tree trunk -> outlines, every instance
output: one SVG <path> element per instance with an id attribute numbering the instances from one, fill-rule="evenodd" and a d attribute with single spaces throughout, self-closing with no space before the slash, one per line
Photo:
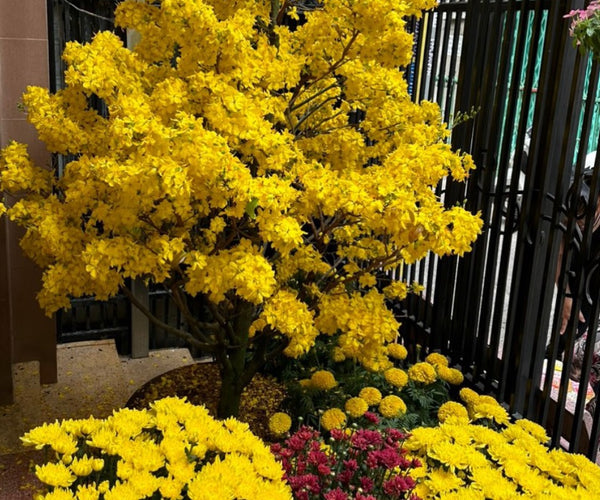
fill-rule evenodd
<path id="1" fill-rule="evenodd" d="M 224 419 L 230 417 L 237 417 L 239 414 L 241 395 L 244 388 L 241 383 L 241 377 L 236 377 L 233 372 L 225 373 L 222 372 L 222 384 L 219 397 L 219 401 L 217 411 L 217 418 Z"/>
<path id="2" fill-rule="evenodd" d="M 248 352 L 249 328 L 254 318 L 254 306 L 246 302 L 241 302 L 236 309 L 236 313 L 232 321 L 232 325 L 234 333 L 234 345 L 226 347 L 224 351 L 217 356 L 217 361 L 220 365 L 220 369 L 222 382 L 217 413 L 218 418 L 238 417 L 239 413 L 241 396 L 244 388 L 249 382 L 253 374 L 247 373 L 250 368 L 247 357 Z"/>

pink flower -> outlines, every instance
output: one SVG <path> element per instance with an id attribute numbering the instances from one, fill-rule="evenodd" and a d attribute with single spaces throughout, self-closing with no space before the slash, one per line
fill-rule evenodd
<path id="1" fill-rule="evenodd" d="M 374 482 L 369 476 L 364 476 L 360 478 L 360 480 L 361 488 L 367 493 L 368 493 L 373 490 Z"/>
<path id="2" fill-rule="evenodd" d="M 298 475 L 294 476 L 288 478 L 288 481 L 295 493 L 301 491 L 306 491 L 317 494 L 321 492 L 321 487 L 319 483 L 318 476 L 311 474 L 306 474 L 302 475 Z"/>
<path id="3" fill-rule="evenodd" d="M 376 425 L 379 423 L 379 419 L 376 414 L 367 411 L 363 416 L 365 417 L 365 419 L 372 423 Z"/>
<path id="4" fill-rule="evenodd" d="M 380 465 L 386 467 L 389 471 L 402 463 L 403 459 L 400 455 L 395 449 L 388 447 L 382 450 L 374 450 L 369 452 L 367 458 L 367 465 L 370 467 L 376 467 Z"/>
<path id="5" fill-rule="evenodd" d="M 377 446 L 382 444 L 383 440 L 382 436 L 378 431 L 374 431 L 366 429 L 360 429 L 354 433 L 351 438 L 351 442 L 354 447 L 361 450 L 366 450 L 370 446 Z"/>
<path id="6" fill-rule="evenodd" d="M 348 470 L 353 472 L 357 470 L 358 468 L 358 464 L 356 460 L 354 459 L 350 459 L 348 460 L 344 460 L 343 463 L 344 467 Z"/>
<path id="7" fill-rule="evenodd" d="M 308 463 L 312 465 L 317 465 L 326 464 L 328 460 L 327 455 L 323 452 L 319 450 L 312 450 L 308 455 Z"/>
<path id="8" fill-rule="evenodd" d="M 332 471 L 330 467 L 324 464 L 318 464 L 317 469 L 318 473 L 323 476 L 328 476 L 330 475 Z"/>
<path id="9" fill-rule="evenodd" d="M 415 481 L 410 477 L 396 476 L 388 480 L 383 483 L 383 489 L 386 494 L 392 496 L 399 496 L 408 491 L 412 490 L 415 486 Z"/>
<path id="10" fill-rule="evenodd" d="M 341 489 L 337 488 L 335 489 L 330 491 L 324 494 L 324 499 L 327 500 L 348 500 L 348 497 Z"/>
<path id="11" fill-rule="evenodd" d="M 347 436 L 343 430 L 339 429 L 333 429 L 330 431 L 330 435 L 334 440 L 338 441 L 342 441 L 346 440 L 348 436 Z"/>
<path id="12" fill-rule="evenodd" d="M 404 433 L 398 430 L 393 428 L 389 428 L 387 431 L 388 441 L 391 440 L 394 442 L 402 441 L 410 437 L 410 434 L 406 433 Z"/>

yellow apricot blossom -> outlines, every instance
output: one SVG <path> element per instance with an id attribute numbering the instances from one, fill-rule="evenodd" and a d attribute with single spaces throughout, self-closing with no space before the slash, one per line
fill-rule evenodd
<path id="1" fill-rule="evenodd" d="M 296 357 L 308 351 L 319 334 L 336 336 L 339 356 L 357 360 L 369 369 L 382 371 L 392 366 L 386 346 L 396 339 L 399 325 L 385 302 L 418 290 L 398 280 L 379 290 L 376 274 L 418 260 L 433 252 L 440 256 L 467 252 L 482 227 L 480 218 L 461 207 L 445 208 L 435 189 L 447 177 L 464 181 L 474 166 L 470 156 L 451 150 L 437 104 L 411 100 L 403 69 L 411 60 L 412 41 L 405 20 L 435 6 L 435 0 L 325 0 L 298 15 L 292 2 L 257 0 L 125 0 L 117 5 L 115 20 L 118 27 L 140 33 L 139 44 L 129 49 L 116 34 L 101 31 L 87 44 L 68 42 L 64 52 L 66 88 L 53 93 L 41 87 L 29 87 L 22 98 L 27 117 L 50 152 L 65 155 L 66 163 L 59 176 L 31 162 L 25 146 L 11 142 L 0 153 L 0 191 L 21 196 L 14 205 L 0 204 L 0 212 L 25 228 L 21 247 L 44 270 L 39 302 L 48 314 L 70 305 L 71 298 L 92 295 L 102 300 L 123 292 L 136 306 L 144 308 L 127 287 L 131 280 L 165 288 L 184 318 L 184 327 L 169 330 L 221 362 L 223 379 L 219 415 L 226 416 L 238 412 L 240 392 L 260 365 L 281 353 Z M 91 107 L 91 101 L 101 101 L 104 114 Z"/>

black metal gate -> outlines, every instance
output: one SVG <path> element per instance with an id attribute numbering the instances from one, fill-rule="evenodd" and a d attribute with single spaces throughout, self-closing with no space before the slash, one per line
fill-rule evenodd
<path id="1" fill-rule="evenodd" d="M 537 420 L 551 431 L 554 446 L 569 441 L 569 449 L 595 457 L 600 412 L 588 413 L 584 389 L 575 396 L 568 389 L 574 341 L 583 328 L 574 320 L 560 336 L 562 312 L 565 299 L 573 301 L 573 309 L 588 310 L 588 336 L 579 383 L 586 388 L 593 362 L 595 333 L 598 321 L 598 257 L 593 240 L 595 209 L 600 186 L 595 152 L 598 146 L 598 67 L 574 49 L 568 35 L 569 22 L 562 17 L 572 9 L 585 7 L 583 0 L 443 0 L 437 9 L 420 20 L 416 52 L 414 98 L 438 101 L 448 122 L 455 122 L 459 112 L 475 111 L 474 117 L 453 127 L 452 145 L 473 155 L 477 168 L 466 185 L 450 182 L 440 186 L 438 194 L 448 206 L 463 202 L 472 211 L 481 213 L 486 225 L 472 252 L 463 258 L 429 259 L 411 268 L 407 277 L 425 283 L 427 292 L 406 302 L 407 323 L 418 326 L 429 349 L 438 349 L 450 355 L 472 383 L 507 404 L 513 414 Z M 559 388 L 551 388 L 555 371 L 560 379 Z M 586 162 L 591 168 L 584 177 Z"/>

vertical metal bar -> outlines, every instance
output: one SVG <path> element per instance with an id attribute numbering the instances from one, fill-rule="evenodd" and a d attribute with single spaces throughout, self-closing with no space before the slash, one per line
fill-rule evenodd
<path id="1" fill-rule="evenodd" d="M 539 288 L 531 287 L 531 278 L 544 275 L 545 256 L 549 246 L 548 236 L 549 224 L 544 218 L 550 202 L 546 197 L 551 179 L 556 177 L 557 165 L 549 158 L 556 158 L 556 146 L 562 135 L 562 130 L 552 126 L 556 117 L 555 111 L 565 104 L 564 88 L 568 87 L 575 55 L 565 51 L 567 33 L 563 15 L 568 9 L 566 0 L 551 2 L 548 20 L 548 33 L 544 49 L 548 56 L 543 61 L 540 82 L 540 92 L 536 100 L 531 148 L 531 174 L 526 180 L 526 192 L 524 198 L 524 209 L 530 215 L 527 220 L 521 217 L 519 231 L 528 237 L 517 244 L 516 263 L 520 271 L 528 270 L 514 284 L 516 293 L 512 295 L 517 298 L 515 319 L 519 321 L 513 323 L 515 333 L 512 340 L 507 384 L 513 391 L 511 408 L 520 415 L 524 411 L 526 396 L 531 387 L 532 356 L 539 342 L 540 326 L 538 319 L 540 304 Z M 556 80 L 556 68 L 564 69 Z"/>
<path id="2" fill-rule="evenodd" d="M 149 354 L 149 319 L 136 307 L 130 305 L 131 309 L 131 358 L 138 358 L 147 357 Z M 139 278 L 131 281 L 131 290 L 137 299 L 142 303 L 145 308 L 149 308 L 149 294 L 146 285 Z"/>

